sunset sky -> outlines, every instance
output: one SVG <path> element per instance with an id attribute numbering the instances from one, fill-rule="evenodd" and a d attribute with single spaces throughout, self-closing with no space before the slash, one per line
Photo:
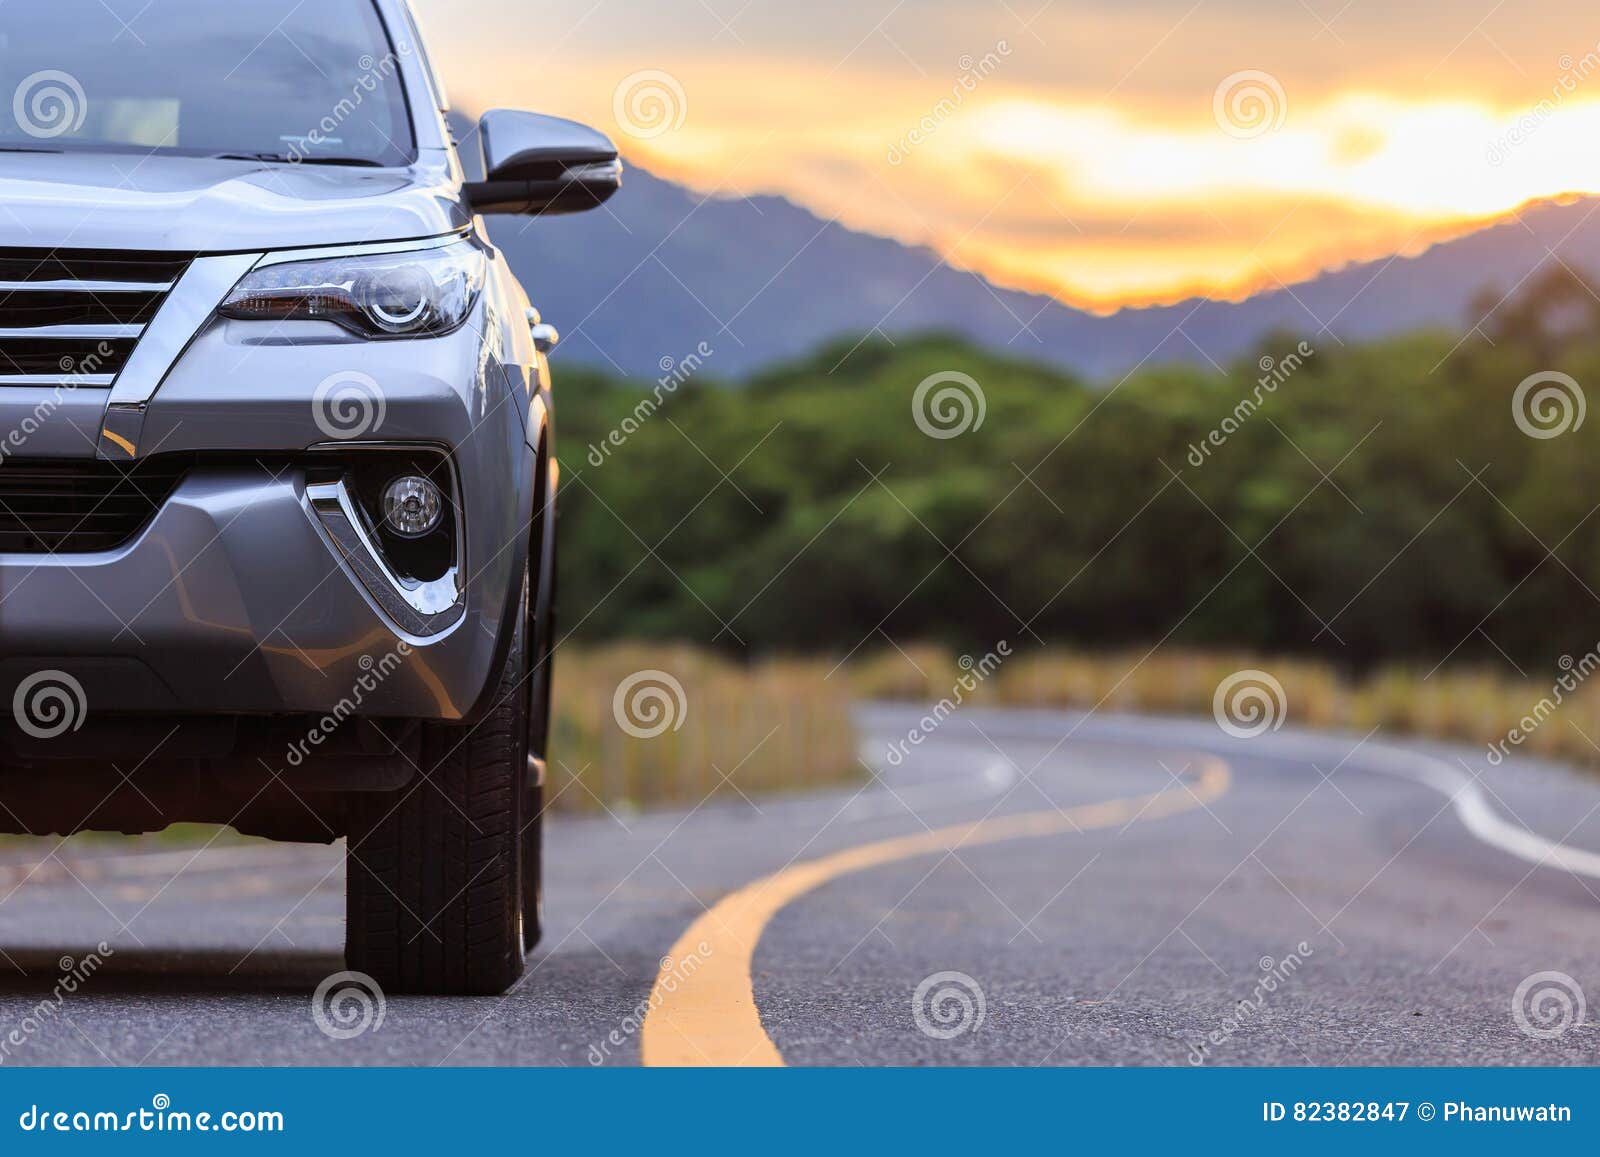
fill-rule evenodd
<path id="1" fill-rule="evenodd" d="M 1383 0 L 776 0 L 415 0 L 458 107 L 522 106 L 588 121 L 612 133 L 632 162 L 719 196 L 779 193 L 850 226 L 932 246 L 954 264 L 1096 309 L 1203 294 L 1231 298 L 1348 262 L 1416 249 L 1541 197 L 1600 190 L 1600 17 L 1591 5 L 1559 0 L 1534 6 L 1490 0 L 1435 0 L 1407 6 Z"/>

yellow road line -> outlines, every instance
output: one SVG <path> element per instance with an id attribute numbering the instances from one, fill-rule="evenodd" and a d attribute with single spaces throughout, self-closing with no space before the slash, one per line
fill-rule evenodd
<path id="1" fill-rule="evenodd" d="M 653 1066 L 780 1066 L 785 1061 L 763 1028 L 753 994 L 752 958 L 761 934 L 771 919 L 791 901 L 838 877 L 908 858 L 1017 839 L 1045 837 L 1163 817 L 1197 808 L 1221 796 L 1230 784 L 1230 772 L 1222 761 L 1207 756 L 1194 783 L 1152 793 L 1059 810 L 1005 816 L 862 845 L 791 866 L 727 896 L 694 922 L 672 947 L 653 987 L 641 1036 L 642 1063 Z"/>

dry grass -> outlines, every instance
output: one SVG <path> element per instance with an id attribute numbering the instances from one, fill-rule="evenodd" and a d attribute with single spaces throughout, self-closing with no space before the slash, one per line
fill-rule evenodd
<path id="1" fill-rule="evenodd" d="M 555 758 L 546 795 L 556 810 L 578 812 L 698 804 L 709 797 L 751 797 L 861 782 L 851 701 L 870 699 L 930 702 L 956 697 L 963 680 L 977 686 L 959 697 L 975 704 L 1209 715 L 1218 684 L 1242 669 L 1266 670 L 1284 687 L 1288 721 L 1295 726 L 1403 732 L 1486 746 L 1503 742 L 1514 727 L 1529 732 L 1517 751 L 1600 767 L 1600 707 L 1600 676 L 1560 694 L 1565 703 L 1531 729 L 1524 720 L 1556 697 L 1558 670 L 1548 683 L 1526 682 L 1475 671 L 1442 671 L 1425 680 L 1420 671 L 1390 670 L 1356 686 L 1317 664 L 1222 652 L 1087 654 L 1057 648 L 1008 658 L 984 681 L 944 649 L 923 645 L 861 657 L 831 679 L 828 660 L 783 660 L 746 667 L 689 647 L 630 644 L 593 649 L 564 648 L 556 664 Z M 628 733 L 613 711 L 618 688 L 643 671 L 669 673 L 683 689 L 682 700 L 660 679 L 638 685 L 666 689 L 656 703 L 679 723 L 650 738 Z M 647 731 L 662 722 L 635 693 L 634 730 Z M 161 841 L 193 838 L 192 831 L 171 830 Z"/>
<path id="2" fill-rule="evenodd" d="M 828 680 L 832 662 L 797 660 L 742 666 L 689 647 L 634 644 L 593 649 L 563 648 L 555 664 L 554 758 L 548 772 L 546 799 L 556 811 L 628 810 L 667 805 L 695 806 L 709 797 L 759 796 L 861 782 L 867 775 L 857 758 L 857 743 L 850 709 L 854 693 L 843 671 Z M 613 701 L 620 684 L 647 670 L 669 673 L 683 688 L 680 724 L 651 739 L 625 732 L 613 713 Z M 248 842 L 230 830 L 186 823 L 143 838 L 84 832 L 68 845 L 166 846 Z M 59 841 L 0 835 L 0 847 L 50 847 Z M 658 718 L 636 715 L 631 718 L 648 728 Z M 657 680 L 640 687 L 667 685 Z"/>
<path id="3" fill-rule="evenodd" d="M 1257 669 L 1270 673 L 1284 688 L 1288 722 L 1296 726 L 1407 733 L 1487 747 L 1503 743 L 1515 728 L 1525 734 L 1521 744 L 1507 743 L 1507 751 L 1543 755 L 1600 768 L 1600 672 L 1586 682 L 1577 670 L 1551 672 L 1548 682 L 1526 681 L 1475 670 L 1442 670 L 1427 678 L 1424 671 L 1394 668 L 1356 685 L 1315 663 L 1230 653 L 1162 652 L 1147 657 L 1143 652 L 1098 655 L 1051 649 L 1011 659 L 965 699 L 993 706 L 1030 706 L 1180 714 L 1210 714 L 1218 684 L 1240 670 Z M 951 696 L 961 671 L 948 653 L 921 647 L 869 657 L 852 669 L 852 686 L 858 696 L 934 701 Z M 1575 690 L 1557 685 L 1564 677 Z"/>
<path id="4" fill-rule="evenodd" d="M 741 666 L 688 647 L 621 645 L 594 650 L 564 649 L 556 662 L 554 755 L 546 794 L 558 810 L 591 811 L 602 806 L 644 807 L 669 804 L 694 805 L 712 795 L 732 797 L 817 788 L 862 779 L 850 711 L 851 690 L 842 674 L 829 681 L 830 662 L 799 660 Z M 642 671 L 669 674 L 682 688 L 681 700 L 668 682 L 657 677 L 637 682 L 624 697 L 624 716 L 641 732 L 664 728 L 651 738 L 629 733 L 619 722 L 613 704 L 619 688 Z M 654 709 L 668 712 L 675 727 L 668 724 Z"/>

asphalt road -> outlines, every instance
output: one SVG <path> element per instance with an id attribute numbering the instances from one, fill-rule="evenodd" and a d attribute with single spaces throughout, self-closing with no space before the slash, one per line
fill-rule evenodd
<path id="1" fill-rule="evenodd" d="M 1600 1056 L 1600 1032 L 1562 1006 L 1579 998 L 1565 979 L 1531 981 L 1518 1017 L 1513 998 L 1528 977 L 1559 972 L 1600 999 L 1600 856 L 1600 780 L 1525 760 L 1490 769 L 1476 752 L 1284 731 L 1238 741 L 1208 722 L 970 710 L 946 722 L 898 768 L 882 760 L 890 739 L 916 725 L 917 709 L 863 708 L 864 753 L 881 766 L 881 778 L 855 793 L 707 805 L 693 812 L 553 821 L 547 837 L 547 934 L 521 987 L 500 999 L 385 998 L 381 1018 L 319 1027 L 312 994 L 341 964 L 343 868 L 339 849 L 262 845 L 150 851 L 42 842 L 0 850 L 0 1041 L 18 1029 L 0 1064 L 638 1064 L 644 1055 L 783 1060 L 790 1064 L 1591 1064 Z M 92 976 L 54 1003 L 64 964 L 76 972 L 102 941 L 110 950 Z M 694 928 L 711 931 L 691 968 L 673 947 Z M 1482 780 L 1451 803 L 1470 770 Z"/>

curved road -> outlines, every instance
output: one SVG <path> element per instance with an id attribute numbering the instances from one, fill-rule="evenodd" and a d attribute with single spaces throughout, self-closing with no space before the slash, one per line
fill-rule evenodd
<path id="1" fill-rule="evenodd" d="M 0 1064 L 798 1064 L 1591 1064 L 1600 1050 L 1600 1033 L 1575 1015 L 1582 987 L 1600 994 L 1600 781 L 1529 760 L 1490 769 L 1476 752 L 1286 731 L 1238 741 L 1208 722 L 971 709 L 947 721 L 898 768 L 884 760 L 890 741 L 916 725 L 920 710 L 877 705 L 862 710 L 863 754 L 882 774 L 859 791 L 776 800 L 716 802 L 691 812 L 554 820 L 549 835 L 547 935 L 521 987 L 502 999 L 389 998 L 364 1032 L 324 1032 L 313 1015 L 313 990 L 341 967 L 343 869 L 339 849 L 255 845 L 117 853 L 112 845 L 30 843 L 0 853 Z M 77 990 L 54 999 L 64 966 L 80 974 L 101 941 L 111 950 Z"/>

